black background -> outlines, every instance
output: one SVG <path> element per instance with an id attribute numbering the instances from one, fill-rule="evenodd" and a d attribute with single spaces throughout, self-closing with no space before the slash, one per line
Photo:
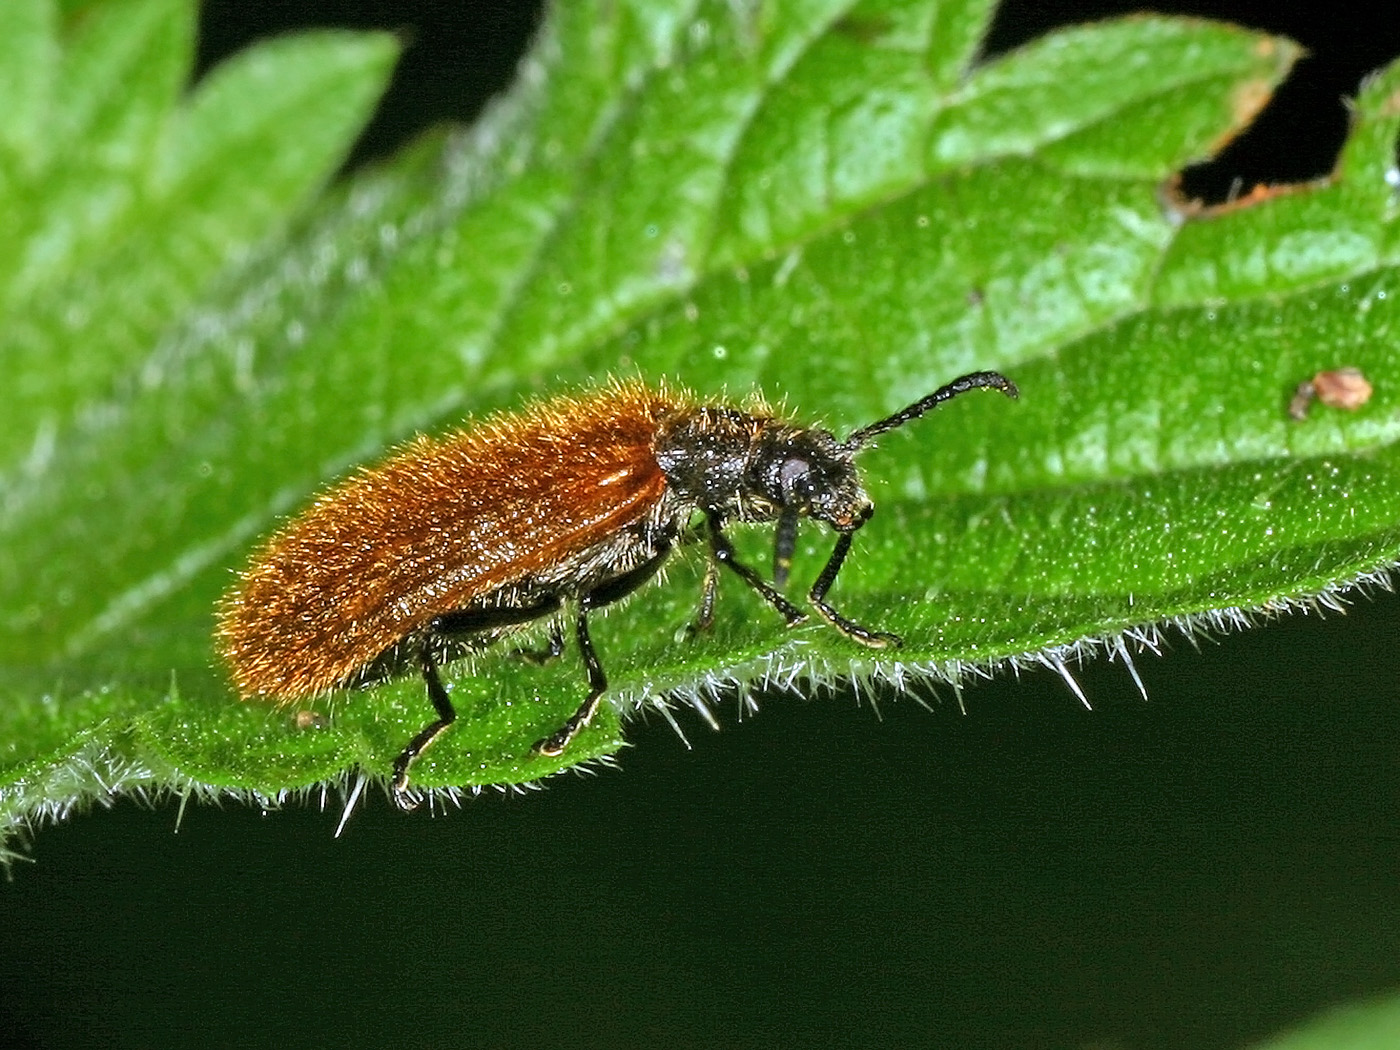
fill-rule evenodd
<path id="1" fill-rule="evenodd" d="M 1078 676 L 1095 709 L 1087 713 L 1055 675 L 1043 671 L 970 689 L 966 716 L 949 699 L 930 712 L 907 700 L 860 707 L 850 696 L 809 703 L 773 697 L 741 725 L 731 710 L 719 735 L 688 719 L 690 752 L 659 719 L 637 725 L 620 772 L 556 779 L 527 797 L 482 797 L 447 817 L 401 816 L 376 794 L 335 840 L 338 810 L 191 807 L 176 835 L 174 803 L 150 810 L 129 802 L 42 831 L 0 895 L 0 1034 L 17 1046 L 502 1046 L 534 1043 L 630 1046 L 1234 1047 L 1341 1001 L 1400 988 L 1400 602 L 1389 594 L 1329 617 L 1300 616 L 1196 650 L 1182 640 L 1164 657 L 1138 659 L 1151 700 L 1144 703 L 1122 666 L 1098 661 Z M 200 55 L 204 67 L 257 36 L 313 24 L 401 28 L 411 42 L 403 68 L 354 161 L 381 156 L 429 122 L 470 118 L 507 79 L 539 16 L 524 4 L 208 2 Z M 1400 55 L 1400 18 L 1386 5 L 1200 3 L 1157 8 L 1224 18 L 1295 37 L 1312 52 L 1255 127 L 1187 185 L 1217 200 L 1234 186 L 1323 175 L 1346 131 L 1343 99 L 1367 72 Z M 1138 5 L 1008 3 L 989 44 L 1000 51 L 1063 23 L 1136 9 Z"/>

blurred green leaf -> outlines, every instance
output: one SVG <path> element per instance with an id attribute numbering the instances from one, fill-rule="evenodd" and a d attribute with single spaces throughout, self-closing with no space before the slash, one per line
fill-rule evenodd
<path id="1" fill-rule="evenodd" d="M 1400 1042 L 1400 998 L 1392 996 L 1367 1002 L 1350 1004 L 1330 1010 L 1289 1032 L 1254 1045 L 1253 1050 L 1386 1050 Z"/>
<path id="2" fill-rule="evenodd" d="M 0 478 L 41 469 L 34 461 L 82 413 L 113 400 L 113 384 L 139 376 L 156 342 L 255 247 L 283 229 L 326 181 L 375 102 L 397 51 L 389 38 L 326 33 L 276 39 L 227 62 L 181 99 L 193 44 L 193 6 L 185 0 L 122 0 L 98 6 L 74 22 L 60 41 L 41 35 L 42 19 L 33 19 L 26 51 L 11 58 L 53 68 L 33 82 L 52 86 L 41 98 L 30 88 L 13 134 L 0 136 L 15 145 L 0 157 L 4 251 L 0 256 L 0 314 L 12 399 L 0 426 Z M 36 113 L 42 132 L 23 128 Z M 158 382 L 147 363 L 143 383 Z M 20 8 L 49 6 L 26 0 Z"/>
<path id="3" fill-rule="evenodd" d="M 233 62 L 162 118 L 144 163 L 88 177 L 83 199 L 111 200 L 70 230 L 52 214 L 62 179 L 24 183 L 33 246 L 10 277 L 5 343 L 27 388 L 20 412 L 0 426 L 5 478 L 0 515 L 0 726 L 8 819 L 53 812 L 124 787 L 228 790 L 272 798 L 360 767 L 379 777 L 431 713 L 412 678 L 287 711 L 236 703 L 209 651 L 212 605 L 257 539 L 329 480 L 416 432 L 620 373 L 671 378 L 709 397 L 763 390 L 842 433 L 901 407 L 961 372 L 998 367 L 1021 384 L 1022 401 L 972 395 L 887 438 L 863 460 L 880 513 L 861 533 L 832 599 L 854 618 L 904 635 L 899 653 L 869 653 L 818 624 L 791 631 L 732 579 L 722 585 L 715 632 L 694 642 L 679 635 L 698 597 L 699 559 L 677 557 L 667 578 L 594 628 L 617 700 L 559 761 L 533 757 L 528 746 L 574 710 L 583 682 L 573 654 L 544 670 L 492 655 L 450 670 L 460 720 L 414 768 L 423 787 L 523 782 L 619 748 L 619 713 L 666 695 L 702 700 L 727 682 L 929 677 L 949 679 L 1018 659 L 1062 660 L 1073 646 L 1147 637 L 1161 623 L 1226 625 L 1333 592 L 1395 563 L 1400 544 L 1394 316 L 1396 67 L 1365 85 L 1339 172 L 1329 181 L 1204 210 L 1173 199 L 1169 179 L 1243 128 L 1299 54 L 1293 43 L 1225 25 L 1142 16 L 1061 31 L 1008 55 L 977 61 L 989 3 L 816 2 L 748 8 L 716 3 L 559 5 L 512 89 L 477 126 L 348 180 L 286 245 L 279 224 L 319 181 L 383 75 L 387 43 L 340 36 L 281 40 Z M 1293 387 L 1322 369 L 1362 367 L 1376 395 L 1355 413 L 1319 405 L 1300 423 L 1285 412 Z M 833 537 L 808 524 L 793 577 L 804 584 L 819 570 Z M 767 533 L 738 537 L 753 564 L 767 564 Z"/>

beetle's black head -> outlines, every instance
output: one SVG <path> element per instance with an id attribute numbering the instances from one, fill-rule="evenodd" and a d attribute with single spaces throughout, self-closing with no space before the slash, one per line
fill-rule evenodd
<path id="1" fill-rule="evenodd" d="M 797 517 L 811 516 L 847 533 L 859 527 L 870 514 L 870 501 L 861 484 L 853 459 L 857 450 L 842 443 L 826 430 L 802 427 L 721 407 L 706 406 L 678 415 L 661 427 L 653 450 L 672 490 L 692 505 L 725 519 L 750 522 L 786 520 L 794 530 Z"/>
<path id="2" fill-rule="evenodd" d="M 815 428 L 798 428 L 779 425 L 768 430 L 756 445 L 750 463 L 747 481 L 752 495 L 772 506 L 777 517 L 790 519 L 806 516 L 828 523 L 839 532 L 850 532 L 860 527 L 869 517 L 873 509 L 854 462 L 855 450 L 838 441 L 830 432 Z"/>
<path id="3" fill-rule="evenodd" d="M 828 431 L 785 423 L 765 414 L 753 414 L 722 406 L 683 407 L 661 422 L 654 439 L 653 452 L 670 488 L 684 502 L 720 518 L 753 522 L 779 520 L 782 538 L 795 532 L 797 519 L 806 515 L 829 524 L 840 533 L 854 532 L 872 515 L 872 504 L 862 485 L 853 459 L 878 436 L 914 420 L 938 405 L 972 389 L 990 387 L 1016 398 L 1016 385 L 997 372 L 978 372 L 960 377 L 894 415 L 856 430 L 842 442 Z"/>

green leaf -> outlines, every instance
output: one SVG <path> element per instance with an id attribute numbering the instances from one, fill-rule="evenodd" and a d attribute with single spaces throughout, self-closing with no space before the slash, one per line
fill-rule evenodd
<path id="1" fill-rule="evenodd" d="M 704 565 L 695 551 L 674 559 L 667 578 L 593 626 L 615 701 L 561 759 L 537 758 L 529 746 L 571 714 L 584 688 L 575 653 L 542 670 L 493 652 L 449 670 L 459 720 L 413 768 L 423 788 L 517 784 L 618 750 L 621 714 L 665 697 L 702 702 L 729 683 L 964 677 L 1019 660 L 1059 663 L 1076 647 L 1150 641 L 1162 624 L 1225 626 L 1323 596 L 1389 568 L 1400 550 L 1396 465 L 1394 162 L 1400 68 L 1367 83 L 1335 178 L 1206 210 L 1172 199 L 1168 180 L 1239 132 L 1299 54 L 1291 42 L 1218 24 L 1143 16 L 1062 31 L 985 63 L 975 57 L 991 11 L 986 3 L 805 2 L 782 9 L 709 3 L 559 5 L 514 88 L 475 129 L 420 147 L 330 195 L 290 245 L 251 237 L 237 220 L 287 196 L 268 188 L 297 157 L 348 87 L 315 86 L 303 48 L 343 49 L 339 76 L 363 85 L 383 41 L 285 41 L 235 63 L 168 119 L 143 185 L 165 193 L 160 222 L 132 230 L 147 205 L 60 258 L 9 307 L 34 405 L 0 427 L 10 466 L 0 525 L 2 811 L 13 821 L 128 788 L 232 792 L 272 799 L 359 768 L 382 779 L 400 748 L 432 716 L 420 681 L 410 678 L 281 710 L 236 701 L 210 651 L 211 608 L 258 538 L 332 479 L 415 433 L 620 373 L 669 378 L 712 398 L 760 389 L 842 433 L 896 410 L 962 372 L 997 367 L 1019 382 L 1021 402 L 973 394 L 886 438 L 861 461 L 880 512 L 860 534 L 831 599 L 854 619 L 904 635 L 901 651 L 865 651 L 818 622 L 792 631 L 734 579 L 723 580 L 713 633 L 686 639 Z M 1298 382 L 1341 365 L 1363 368 L 1376 394 L 1355 413 L 1319 404 L 1299 423 L 1285 409 Z M 110 290 L 116 276 L 168 290 L 186 253 L 206 261 L 205 278 L 139 300 Z M 793 580 L 815 579 L 834 537 L 811 523 L 802 532 Z M 78 346 L 55 306 L 59 290 L 86 316 L 80 368 L 57 365 Z M 750 564 L 768 564 L 770 530 L 735 537 Z"/>
<path id="2" fill-rule="evenodd" d="M 12 165 L 32 165 L 43 148 L 45 102 L 51 90 L 56 60 L 54 14 L 51 5 L 43 0 L 14 0 L 0 7 L 0 95 L 6 101 L 6 118 L 0 125 L 0 152 L 4 157 L 7 176 Z"/>
<path id="3" fill-rule="evenodd" d="M 19 383 L 0 427 L 0 477 L 11 479 L 79 414 L 112 397 L 112 385 L 144 373 L 143 383 L 154 383 L 152 347 L 173 324 L 188 317 L 193 303 L 300 211 L 333 170 L 376 99 L 396 52 L 390 38 L 329 33 L 306 34 L 266 44 L 218 68 L 183 101 L 179 98 L 193 43 L 193 6 L 184 0 L 124 0 L 100 6 L 76 23 L 62 40 L 32 41 L 28 51 L 58 54 L 52 94 L 39 106 L 46 114 L 42 149 L 13 153 L 1 209 L 11 250 L 0 255 L 0 313 L 7 364 Z"/>
<path id="4" fill-rule="evenodd" d="M 1254 1045 L 1254 1050 L 1382 1050 L 1395 1045 L 1400 1036 L 1400 998 L 1392 996 L 1366 1002 L 1354 1003 L 1333 1009 L 1289 1032 Z"/>

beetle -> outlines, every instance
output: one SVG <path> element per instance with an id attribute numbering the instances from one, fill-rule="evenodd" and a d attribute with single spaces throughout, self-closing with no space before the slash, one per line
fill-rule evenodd
<path id="1" fill-rule="evenodd" d="M 830 526 L 838 539 L 806 597 L 812 610 L 850 640 L 876 649 L 900 644 L 896 636 L 857 624 L 833 608 L 826 598 L 860 530 L 874 513 L 854 459 L 879 436 L 970 390 L 988 387 L 1017 398 L 1015 383 L 995 371 L 963 375 L 902 410 L 839 439 L 828 429 L 786 421 L 761 404 L 702 403 L 687 393 L 635 380 L 616 381 L 581 394 L 542 400 L 439 438 L 420 437 L 329 489 L 267 540 L 217 607 L 215 643 L 241 696 L 288 702 L 417 670 L 437 716 L 407 743 L 393 765 L 393 797 L 407 809 L 410 765 L 457 717 L 439 671 L 441 663 L 493 644 L 524 625 L 548 619 L 548 647 L 522 655 L 541 660 L 561 655 L 568 620 L 587 676 L 588 692 L 566 722 L 534 745 L 535 752 L 556 757 L 595 715 L 608 681 L 588 628 L 591 614 L 634 593 L 652 579 L 677 546 L 704 541 L 708 558 L 693 631 L 711 626 L 721 567 L 735 574 L 793 627 L 809 615 L 783 595 L 802 517 Z M 731 523 L 776 523 L 771 583 L 737 557 L 725 530 Z"/>

